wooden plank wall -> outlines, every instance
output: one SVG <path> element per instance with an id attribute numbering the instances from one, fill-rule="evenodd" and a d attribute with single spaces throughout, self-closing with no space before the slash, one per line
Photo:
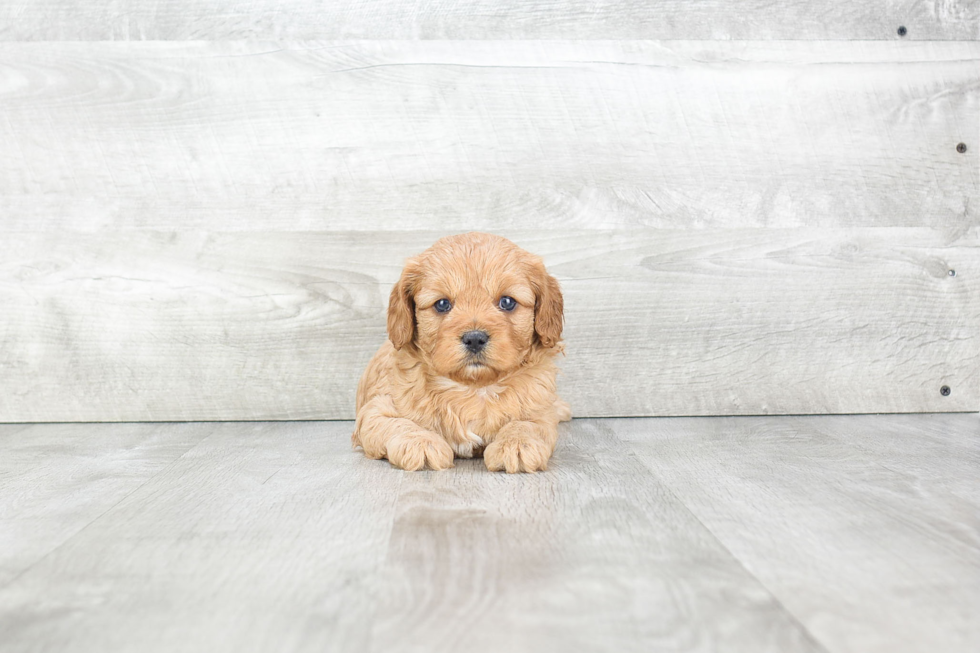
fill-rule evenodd
<path id="1" fill-rule="evenodd" d="M 6 0 L 0 8 L 0 40 L 92 40 L 135 41 L 142 40 L 319 39 L 488 40 L 492 39 L 747 40 L 877 40 L 897 37 L 898 26 L 906 26 L 906 40 L 964 40 L 980 38 L 980 10 L 974 0 L 703 0 L 552 0 L 548 2 L 527 2 L 523 0 L 491 0 L 408 2 L 389 0 L 246 0 L 110 0 L 83 2 L 76 0 Z"/>
<path id="2" fill-rule="evenodd" d="M 489 3 L 308 2 L 135 2 L 87 3 L 48 0 L 0 5 L 0 421 L 66 421 L 351 418 L 356 378 L 384 335 L 385 297 L 404 259 L 446 233 L 479 230 L 501 233 L 543 256 L 566 290 L 568 350 L 561 387 L 579 416 L 964 411 L 980 410 L 980 2 L 801 2 Z"/>

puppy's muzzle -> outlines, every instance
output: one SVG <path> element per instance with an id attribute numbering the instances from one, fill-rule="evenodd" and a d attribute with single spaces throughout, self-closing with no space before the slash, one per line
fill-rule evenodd
<path id="1" fill-rule="evenodd" d="M 464 345 L 471 354 L 480 354 L 486 346 L 489 339 L 489 334 L 481 330 L 471 330 L 462 335 L 461 340 Z"/>

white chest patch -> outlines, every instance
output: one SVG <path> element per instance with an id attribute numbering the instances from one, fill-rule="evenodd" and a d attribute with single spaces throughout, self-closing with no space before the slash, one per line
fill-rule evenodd
<path id="1" fill-rule="evenodd" d="M 482 437 L 473 432 L 468 430 L 466 433 L 468 440 L 462 443 L 455 443 L 451 445 L 457 455 L 463 458 L 471 458 L 473 455 L 474 447 L 481 447 L 484 445 L 484 441 Z"/>
<path id="2" fill-rule="evenodd" d="M 500 395 L 507 390 L 506 386 L 496 384 L 474 388 L 454 381 L 444 377 L 440 377 L 435 380 L 437 386 L 452 393 L 447 397 L 450 401 L 450 407 L 455 399 L 471 401 L 474 397 L 483 401 L 477 405 L 470 404 L 467 410 L 470 418 L 480 416 L 474 421 L 470 421 L 467 425 L 463 442 L 450 443 L 457 456 L 464 458 L 472 458 L 475 450 L 485 446 L 485 441 L 483 437 L 477 434 L 474 428 L 479 428 L 485 417 L 486 411 L 490 409 L 489 403 L 500 401 Z"/>

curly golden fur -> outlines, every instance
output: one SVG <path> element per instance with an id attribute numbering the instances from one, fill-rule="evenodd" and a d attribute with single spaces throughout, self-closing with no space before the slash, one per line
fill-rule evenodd
<path id="1" fill-rule="evenodd" d="M 370 362 L 358 385 L 356 426 L 351 441 L 371 459 L 387 458 L 394 466 L 407 470 L 452 468 L 454 457 L 468 458 L 481 454 L 490 471 L 533 472 L 545 469 L 557 441 L 557 423 L 571 418 L 569 406 L 557 397 L 555 356 L 562 351 L 563 301 L 559 284 L 545 269 L 542 261 L 505 238 L 479 232 L 443 238 L 417 257 L 409 259 L 389 298 L 388 338 Z"/>

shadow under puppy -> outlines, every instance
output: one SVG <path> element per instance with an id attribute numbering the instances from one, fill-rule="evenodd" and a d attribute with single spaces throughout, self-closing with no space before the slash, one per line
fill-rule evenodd
<path id="1" fill-rule="evenodd" d="M 454 456 L 469 458 L 482 453 L 487 469 L 512 473 L 544 470 L 557 442 L 557 423 L 571 418 L 569 406 L 557 397 L 555 356 L 562 351 L 563 301 L 558 281 L 545 270 L 542 260 L 504 238 L 488 234 L 473 233 L 442 238 L 419 256 L 409 259 L 390 296 L 387 322 L 388 338 L 370 362 L 358 385 L 356 426 L 351 440 L 371 459 L 387 458 L 394 466 L 407 470 L 452 468 Z"/>

